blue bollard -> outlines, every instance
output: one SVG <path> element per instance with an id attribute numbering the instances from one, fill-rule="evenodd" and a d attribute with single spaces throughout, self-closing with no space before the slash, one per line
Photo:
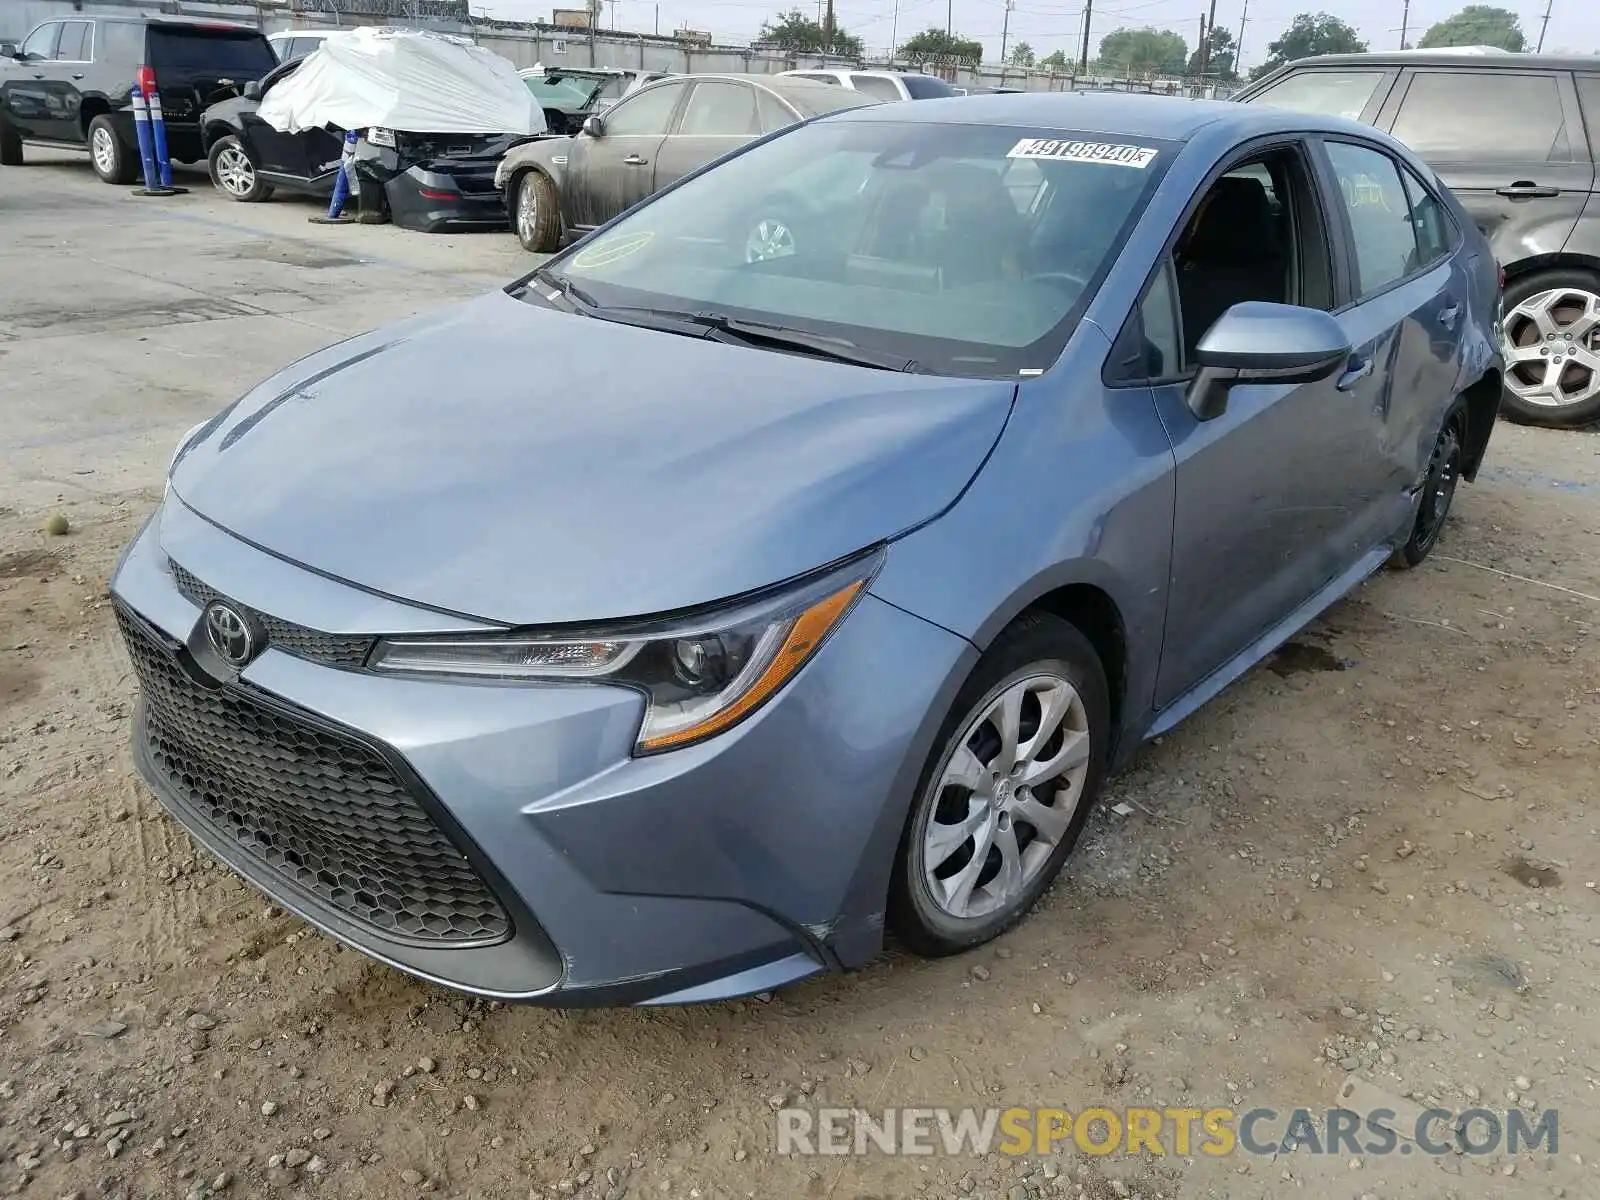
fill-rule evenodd
<path id="1" fill-rule="evenodd" d="M 133 105 L 136 134 L 141 159 L 146 191 L 152 191 L 159 185 L 154 160 L 148 108 L 141 89 L 136 85 L 132 90 L 131 96 Z"/>
<path id="2" fill-rule="evenodd" d="M 152 92 L 147 99 L 147 103 L 155 160 L 159 173 L 160 186 L 164 188 L 172 188 L 171 164 L 166 140 L 161 103 L 159 92 Z"/>
<path id="3" fill-rule="evenodd" d="M 351 223 L 352 218 L 342 215 L 342 211 L 353 192 L 354 166 L 354 153 L 359 137 L 358 132 L 353 130 L 346 133 L 340 167 L 336 176 L 327 216 L 307 218 L 314 224 Z"/>

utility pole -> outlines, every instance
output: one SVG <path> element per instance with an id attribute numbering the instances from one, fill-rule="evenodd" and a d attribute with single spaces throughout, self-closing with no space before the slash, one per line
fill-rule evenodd
<path id="1" fill-rule="evenodd" d="M 1004 0 L 1004 12 L 1000 60 L 1002 68 L 1002 78 L 1007 60 L 1006 55 L 1008 40 L 1009 16 L 1014 6 L 1013 0 Z"/>
<path id="2" fill-rule="evenodd" d="M 1400 49 L 1404 50 L 1406 47 L 1409 22 L 1409 12 L 1410 0 L 1403 0 L 1401 35 Z"/>
<path id="3" fill-rule="evenodd" d="M 654 7 L 654 27 L 655 35 L 659 37 L 659 25 L 660 7 L 658 2 Z"/>
<path id="4" fill-rule="evenodd" d="M 827 0 L 824 24 L 824 54 L 832 54 L 834 45 L 834 0 Z"/>
<path id="5" fill-rule="evenodd" d="M 894 66 L 897 44 L 898 19 L 899 7 L 899 0 L 895 0 L 892 19 L 891 38 L 891 43 L 889 57 L 890 68 Z"/>
<path id="6" fill-rule="evenodd" d="M 1205 74 L 1207 39 L 1207 14 L 1201 13 L 1199 19 L 1199 39 L 1196 54 L 1197 71 L 1199 82 L 1203 83 Z"/>
<path id="7" fill-rule="evenodd" d="M 1210 0 L 1209 12 L 1205 24 L 1205 34 L 1200 49 L 1200 58 L 1199 62 L 1202 82 L 1203 84 L 1209 69 L 1211 31 L 1215 28 L 1216 14 L 1216 0 Z"/>
<path id="8" fill-rule="evenodd" d="M 953 20 L 953 0 L 947 0 L 947 20 L 946 31 L 947 37 L 952 36 Z"/>
<path id="9" fill-rule="evenodd" d="M 1240 75 L 1242 68 L 1242 49 L 1244 33 L 1248 18 L 1248 0 L 1244 0 L 1241 16 L 1238 35 L 1236 41 L 1233 66 L 1235 75 Z"/>
<path id="10" fill-rule="evenodd" d="M 1541 29 L 1536 49 L 1536 53 L 1542 53 L 1543 44 L 1550 19 L 1553 6 L 1553 0 L 1547 0 L 1547 6 L 1542 18 L 1541 25 Z"/>
<path id="11" fill-rule="evenodd" d="M 1085 0 L 1084 20 L 1079 70 L 1080 74 L 1087 74 L 1089 55 L 1092 15 L 1092 0 Z"/>

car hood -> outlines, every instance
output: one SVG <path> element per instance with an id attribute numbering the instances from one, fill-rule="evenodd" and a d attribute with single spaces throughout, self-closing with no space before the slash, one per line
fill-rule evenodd
<path id="1" fill-rule="evenodd" d="M 270 379 L 213 420 L 180 458 L 171 477 L 177 498 L 216 525 L 282 558 L 392 597 L 509 626 L 580 622 L 663 613 L 727 598 L 793 577 L 926 522 L 954 502 L 983 462 L 1004 426 L 1016 391 L 1012 383 L 899 374 L 663 333 L 540 308 L 499 292 L 325 349 Z"/>

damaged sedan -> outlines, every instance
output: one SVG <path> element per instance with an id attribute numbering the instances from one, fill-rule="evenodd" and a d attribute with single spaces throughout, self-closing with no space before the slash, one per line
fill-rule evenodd
<path id="1" fill-rule="evenodd" d="M 424 32 L 360 29 L 325 41 L 311 55 L 283 63 L 257 83 L 246 84 L 241 95 L 210 106 L 201 122 L 211 177 L 218 191 L 239 202 L 263 202 L 279 190 L 319 196 L 331 194 L 339 173 L 345 131 L 359 130 L 355 169 L 363 219 L 391 220 L 401 227 L 429 232 L 476 228 L 505 229 L 508 222 L 494 174 L 509 148 L 546 131 L 544 115 L 508 60 L 480 48 Z"/>

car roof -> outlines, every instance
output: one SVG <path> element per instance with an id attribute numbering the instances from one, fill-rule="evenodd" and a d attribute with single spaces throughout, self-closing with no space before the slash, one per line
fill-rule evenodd
<path id="1" fill-rule="evenodd" d="M 223 29 L 233 32 L 261 33 L 256 27 L 237 22 L 207 17 L 187 15 L 161 15 L 157 16 L 137 15 L 108 15 L 87 13 L 71 13 L 49 18 L 53 20 L 92 20 L 103 24 L 118 23 L 152 26 L 176 26 Z"/>
<path id="2" fill-rule="evenodd" d="M 1600 68 L 1600 60 L 1593 56 L 1499 52 L 1485 53 L 1478 47 L 1465 48 L 1445 48 L 1316 56 L 1292 61 L 1263 78 L 1270 78 L 1291 69 L 1313 67 L 1401 67 L 1436 66 L 1472 70 L 1527 70 L 1532 68 L 1594 71 Z"/>
<path id="3" fill-rule="evenodd" d="M 863 108 L 875 105 L 877 101 L 860 93 L 817 81 L 787 75 L 762 73 L 697 72 L 689 74 L 673 75 L 646 83 L 640 90 L 660 86 L 665 83 L 712 79 L 754 84 L 774 92 L 807 115 L 816 115 L 846 109 Z"/>
<path id="4" fill-rule="evenodd" d="M 913 104 L 886 105 L 854 112 L 840 119 L 867 121 L 875 120 L 945 124 L 986 124 L 1028 128 L 1043 133 L 1078 132 L 1185 142 L 1202 128 L 1222 125 L 1239 138 L 1289 131 L 1357 132 L 1371 136 L 1373 129 L 1338 117 L 1222 101 L 1109 92 L 1030 92 L 981 94 L 927 99 Z"/>

